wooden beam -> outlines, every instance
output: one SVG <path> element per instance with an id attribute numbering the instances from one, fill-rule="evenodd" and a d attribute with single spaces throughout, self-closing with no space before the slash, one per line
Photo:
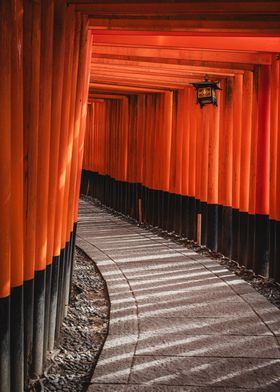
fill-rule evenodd
<path id="1" fill-rule="evenodd" d="M 91 82 L 89 88 L 90 86 L 90 91 L 98 91 L 96 90 L 103 91 L 108 91 L 113 92 L 113 91 L 129 93 L 160 93 L 164 91 L 165 90 L 164 88 L 158 89 L 145 87 L 135 86 L 128 86 L 119 84 L 119 85 L 108 83 L 101 83 Z"/>
<path id="2" fill-rule="evenodd" d="M 143 70 L 137 71 L 132 69 L 130 72 L 127 70 L 117 69 L 111 70 L 113 69 L 94 68 L 91 73 L 91 77 L 93 80 L 97 77 L 102 77 L 108 80 L 112 80 L 112 78 L 119 78 L 124 81 L 133 81 L 137 80 L 137 82 L 146 81 L 152 82 L 153 81 L 161 83 L 165 83 L 165 82 L 185 85 L 191 83 L 201 80 L 203 74 L 186 74 L 182 75 L 178 74 L 169 74 L 165 75 L 155 72 L 149 72 L 148 69 L 145 73 Z"/>
<path id="3" fill-rule="evenodd" d="M 247 20 L 243 18 L 235 19 L 228 17 L 224 20 L 213 20 L 201 16 L 194 20 L 166 18 L 159 19 L 155 18 L 142 19 L 136 18 L 121 18 L 114 19 L 115 16 L 104 18 L 91 17 L 89 21 L 89 26 L 93 29 L 128 30 L 156 31 L 160 32 L 165 31 L 186 32 L 207 34 L 212 33 L 219 34 L 227 36 L 229 34 L 234 36 L 242 34 L 255 36 L 278 35 L 280 28 L 279 16 L 277 15 L 259 17 L 259 20 Z"/>
<path id="4" fill-rule="evenodd" d="M 207 50 L 208 51 L 198 50 L 172 49 L 166 48 L 151 48 L 146 46 L 136 47 L 138 46 L 127 45 L 123 46 L 119 45 L 111 46 L 113 45 L 105 45 L 93 44 L 92 54 L 93 58 L 96 54 L 101 55 L 112 55 L 137 57 L 162 58 L 166 59 L 167 58 L 189 60 L 207 61 L 208 62 L 215 61 L 231 63 L 260 64 L 264 64 L 268 65 L 272 63 L 272 56 L 270 53 L 248 52 L 239 52 L 231 51 L 227 52 L 223 51 Z"/>
<path id="5" fill-rule="evenodd" d="M 119 83 L 131 85 L 135 86 L 135 84 L 138 86 L 146 86 L 157 87 L 162 86 L 176 89 L 177 88 L 188 85 L 189 83 L 193 83 L 197 81 L 202 78 L 197 77 L 195 78 L 182 78 L 166 77 L 156 78 L 153 76 L 144 76 L 140 74 L 129 75 L 121 74 L 112 74 L 112 72 L 94 72 L 91 76 L 91 82 L 101 81 L 105 82 L 107 81 L 111 83 Z"/>
<path id="6" fill-rule="evenodd" d="M 124 95 L 110 94 L 106 94 L 101 92 L 99 93 L 94 92 L 96 93 L 89 92 L 89 98 L 92 99 L 97 99 L 95 98 L 102 99 L 111 99 L 122 100 L 126 97 Z"/>
<path id="7" fill-rule="evenodd" d="M 91 72 L 93 73 L 97 71 L 121 72 L 129 74 L 138 73 L 147 74 L 147 75 L 185 77 L 186 75 L 191 76 L 196 76 L 200 77 L 206 73 L 211 77 L 220 76 L 220 77 L 233 76 L 236 74 L 243 74 L 243 72 L 226 72 L 223 70 L 212 70 L 211 68 L 199 67 L 195 69 L 190 67 L 178 66 L 175 68 L 171 69 L 167 67 L 157 67 L 157 64 L 149 63 L 144 66 L 130 66 L 121 64 L 119 65 L 115 65 L 103 63 L 97 63 L 95 62 L 91 64 Z"/>
<path id="8" fill-rule="evenodd" d="M 93 31 L 93 44 L 132 45 L 143 46 L 143 43 L 151 47 L 186 48 L 193 48 L 219 50 L 231 50 L 236 51 L 245 50 L 247 51 L 280 52 L 280 36 L 268 37 L 227 37 L 215 36 L 207 37 L 185 35 L 178 36 L 150 35 L 146 32 L 145 35 L 136 35 L 135 32 L 127 32 L 127 34 L 104 34 L 104 31 L 95 32 Z"/>
<path id="9" fill-rule="evenodd" d="M 97 17 L 104 16 L 113 16 L 117 17 L 121 16 L 138 17 L 189 17 L 193 18 L 196 16 L 222 16 L 224 17 L 233 15 L 237 17 L 248 16 L 255 17 L 259 16 L 280 15 L 280 4 L 276 1 L 255 1 L 252 5 L 252 1 L 219 1 L 215 2 L 203 1 L 187 2 L 165 1 L 167 2 L 159 1 L 146 2 L 140 1 L 133 1 L 107 2 L 68 0 L 68 4 L 76 4 L 76 10 Z"/>
<path id="10" fill-rule="evenodd" d="M 141 57 L 120 56 L 100 55 L 96 55 L 92 57 L 91 64 L 112 64 L 133 65 L 137 65 L 141 66 L 146 67 L 154 66 L 160 68 L 165 68 L 176 69 L 182 67 L 186 67 L 186 69 L 204 69 L 204 71 L 211 69 L 212 71 L 223 72 L 243 73 L 245 71 L 253 71 L 254 66 L 250 64 L 228 63 L 215 62 L 199 61 L 188 60 L 172 59 L 160 59 Z"/>

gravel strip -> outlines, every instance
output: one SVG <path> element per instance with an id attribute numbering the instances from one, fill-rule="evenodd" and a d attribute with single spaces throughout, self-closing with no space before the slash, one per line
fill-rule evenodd
<path id="1" fill-rule="evenodd" d="M 108 332 L 109 306 L 108 295 L 106 285 L 97 268 L 90 258 L 81 251 L 80 249 L 76 248 L 71 299 L 67 317 L 64 321 L 61 332 L 60 341 L 48 358 L 44 375 L 40 380 L 34 380 L 30 387 L 29 391 L 36 391 L 77 392 L 86 391 L 90 382 L 92 374 Z"/>

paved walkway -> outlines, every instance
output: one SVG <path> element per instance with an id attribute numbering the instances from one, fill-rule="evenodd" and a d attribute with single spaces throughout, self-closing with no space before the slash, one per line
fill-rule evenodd
<path id="1" fill-rule="evenodd" d="M 187 392 L 240 391 L 280 391 L 280 311 L 252 289 L 250 285 L 240 279 L 211 259 L 196 253 L 167 239 L 162 238 L 148 231 L 126 222 L 83 200 L 80 203 L 80 215 L 78 229 L 77 244 L 95 261 L 107 283 L 111 304 L 109 333 L 95 371 L 89 392 Z"/>

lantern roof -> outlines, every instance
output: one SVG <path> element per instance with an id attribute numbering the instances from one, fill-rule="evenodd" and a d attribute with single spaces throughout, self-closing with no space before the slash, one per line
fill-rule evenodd
<path id="1" fill-rule="evenodd" d="M 210 87 L 215 90 L 222 90 L 217 84 L 220 82 L 208 81 L 200 81 L 202 82 L 191 83 L 191 85 L 192 85 L 196 88 Z"/>

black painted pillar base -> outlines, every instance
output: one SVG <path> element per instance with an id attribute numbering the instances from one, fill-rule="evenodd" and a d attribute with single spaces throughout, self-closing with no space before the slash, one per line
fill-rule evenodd
<path id="1" fill-rule="evenodd" d="M 240 221 L 239 217 L 240 213 L 238 209 L 232 209 L 232 259 L 237 261 L 239 252 L 238 253 L 239 247 L 239 240 L 240 236 L 239 235 Z"/>
<path id="2" fill-rule="evenodd" d="M 33 332 L 34 298 L 34 279 L 27 281 L 25 281 L 24 286 L 24 364 L 25 384 L 28 379 L 32 361 L 32 354 L 33 336 Z"/>
<path id="3" fill-rule="evenodd" d="M 273 277 L 274 275 L 275 255 L 275 240 L 276 222 L 273 220 L 269 220 L 269 269 L 268 273 L 269 277 Z"/>
<path id="4" fill-rule="evenodd" d="M 150 190 L 150 221 L 149 223 L 154 227 L 156 226 L 155 221 L 156 223 L 156 212 L 157 214 L 156 207 L 156 195 L 157 191 L 155 190 Z"/>
<path id="5" fill-rule="evenodd" d="M 148 225 L 152 225 L 153 215 L 153 191 L 150 189 L 148 189 L 148 203 L 147 201 L 148 207 L 148 214 L 147 221 Z"/>
<path id="6" fill-rule="evenodd" d="M 263 215 L 257 214 L 255 217 L 255 230 L 254 253 L 254 268 L 255 272 L 264 276 L 268 276 L 269 269 L 268 264 L 269 266 L 269 221 L 267 215 Z"/>
<path id="7" fill-rule="evenodd" d="M 134 185 L 133 183 L 129 183 L 128 186 L 128 214 L 131 219 L 134 219 L 134 212 L 135 208 L 134 203 Z"/>
<path id="8" fill-rule="evenodd" d="M 46 266 L 46 280 L 45 301 L 45 318 L 44 339 L 44 345 L 43 358 L 43 362 L 45 365 L 48 349 L 49 333 L 50 317 L 50 304 L 51 292 L 52 272 L 52 266 L 51 264 Z"/>
<path id="9" fill-rule="evenodd" d="M 136 217 L 136 215 L 135 217 L 136 207 L 136 196 L 135 198 L 136 192 L 136 184 L 132 183 L 130 183 L 129 186 L 129 209 L 130 219 L 131 217 L 134 221 Z"/>
<path id="10" fill-rule="evenodd" d="M 231 207 L 223 206 L 222 211 L 222 252 L 226 257 L 231 258 L 232 256 L 232 209 Z"/>
<path id="11" fill-rule="evenodd" d="M 164 192 L 160 190 L 159 192 L 158 190 L 158 199 L 157 212 L 158 216 L 157 223 L 157 227 L 162 228 L 163 220 L 163 196 Z"/>
<path id="12" fill-rule="evenodd" d="M 128 193 L 128 183 L 122 182 L 121 181 L 122 187 L 122 198 L 121 211 L 124 215 L 128 215 L 127 195 Z"/>
<path id="13" fill-rule="evenodd" d="M 143 206 L 142 191 L 141 184 L 137 183 L 136 185 L 135 194 L 135 218 L 138 223 L 143 223 L 141 222 L 140 221 L 140 217 L 142 222 L 143 218 Z"/>
<path id="14" fill-rule="evenodd" d="M 42 374 L 43 370 L 44 346 L 44 339 L 45 317 L 45 308 L 46 270 L 40 271 L 35 271 L 34 288 L 34 316 L 33 339 L 32 366 L 32 374 L 38 376 Z"/>
<path id="15" fill-rule="evenodd" d="M 142 215 L 143 223 L 146 224 L 147 224 L 148 210 L 148 192 L 146 187 L 143 187 L 142 208 Z"/>
<path id="16" fill-rule="evenodd" d="M 197 203 L 195 198 L 193 197 L 189 197 L 189 217 L 188 230 L 187 237 L 192 240 L 196 240 L 196 239 L 197 233 L 196 235 L 197 229 L 197 220 L 196 205 Z"/>
<path id="17" fill-rule="evenodd" d="M 51 287 L 50 308 L 49 330 L 49 336 L 48 347 L 49 351 L 53 350 L 54 346 L 55 339 L 56 317 L 57 312 L 58 296 L 58 292 L 59 272 L 60 260 L 59 256 L 54 256 L 53 258 L 52 269 L 52 282 Z"/>
<path id="18" fill-rule="evenodd" d="M 156 218 L 155 225 L 157 228 L 160 227 L 161 213 L 162 210 L 161 205 L 162 195 L 161 197 L 162 192 L 159 190 L 157 190 L 156 193 L 156 203 L 155 207 L 156 211 Z"/>
<path id="19" fill-rule="evenodd" d="M 204 245 L 206 245 L 207 239 L 207 203 L 203 201 L 201 201 L 200 204 L 200 212 L 202 216 L 201 219 L 201 243 Z"/>
<path id="20" fill-rule="evenodd" d="M 159 200 L 160 196 L 159 197 L 160 192 L 159 190 L 155 190 L 154 193 L 153 210 L 153 225 L 154 227 L 158 227 L 159 220 L 160 208 Z"/>
<path id="21" fill-rule="evenodd" d="M 126 187 L 125 183 L 121 182 L 120 183 L 120 187 L 121 191 L 120 196 L 120 211 L 123 215 L 125 212 L 125 207 L 126 191 Z"/>
<path id="22" fill-rule="evenodd" d="M 175 194 L 175 206 L 174 227 L 175 233 L 179 236 L 181 236 L 182 232 L 182 203 L 183 197 L 180 195 Z"/>
<path id="23" fill-rule="evenodd" d="M 63 301 L 64 297 L 63 290 L 64 283 L 65 269 L 65 264 L 66 252 L 64 247 L 61 251 L 59 259 L 59 267 L 58 288 L 58 294 L 57 305 L 56 322 L 56 326 L 55 339 L 58 340 L 60 335 L 60 329 L 62 324 L 64 312 L 64 308 Z"/>
<path id="24" fill-rule="evenodd" d="M 24 322 L 23 305 L 24 307 L 23 298 L 23 286 L 18 287 L 11 289 L 11 325 L 10 329 L 11 339 L 11 351 L 10 355 L 11 359 L 11 392 L 23 391 L 24 387 Z M 0 322 L 1 324 L 3 320 L 2 317 Z"/>
<path id="25" fill-rule="evenodd" d="M 218 222 L 219 206 L 216 204 L 210 204 L 208 205 L 207 206 L 207 221 L 206 225 L 207 225 L 206 231 L 207 233 L 207 237 L 206 244 L 208 248 L 216 252 L 218 248 Z"/>
<path id="26" fill-rule="evenodd" d="M 276 220 L 275 225 L 275 237 L 274 256 L 274 277 L 279 283 L 280 281 L 280 222 Z"/>
<path id="27" fill-rule="evenodd" d="M 163 192 L 162 212 L 162 226 L 161 226 L 164 231 L 167 231 L 168 223 L 168 216 L 169 200 L 169 196 L 167 192 Z"/>
<path id="28" fill-rule="evenodd" d="M 0 298 L 0 392 L 10 392 L 10 332 L 10 297 L 6 297 L 4 298 Z"/>
<path id="29" fill-rule="evenodd" d="M 217 241 L 217 248 L 218 252 L 222 253 L 223 245 L 223 207 L 222 205 L 218 205 L 218 224 Z"/>
<path id="30" fill-rule="evenodd" d="M 115 210 L 118 211 L 119 209 L 119 183 L 116 179 L 116 185 L 115 183 L 116 188 L 115 203 Z"/>
<path id="31" fill-rule="evenodd" d="M 66 249 L 67 255 L 66 253 L 65 270 L 65 281 L 64 294 L 64 298 L 63 302 L 64 304 L 63 317 L 65 317 L 67 316 L 69 300 L 70 286 L 71 265 L 71 242 L 72 234 L 71 232 L 70 241 L 66 243 Z"/>
<path id="32" fill-rule="evenodd" d="M 74 261 L 75 249 L 76 238 L 77 228 L 77 222 L 75 222 L 73 228 L 71 243 L 71 247 L 70 254 L 71 254 L 70 259 L 70 276 L 69 293 L 69 299 L 70 297 L 72 288 L 72 284 L 73 274 L 74 265 L 75 259 Z"/>
<path id="33" fill-rule="evenodd" d="M 112 194 L 111 189 L 111 181 L 109 176 L 104 177 L 106 178 L 105 183 L 106 183 L 105 192 L 105 203 L 108 207 L 110 204 L 110 198 Z"/>
<path id="34" fill-rule="evenodd" d="M 182 196 L 182 206 L 181 229 L 181 236 L 185 239 L 188 235 L 189 215 L 189 208 L 188 197 L 186 196 Z"/>
<path id="35" fill-rule="evenodd" d="M 167 229 L 169 233 L 172 233 L 174 230 L 174 222 L 175 204 L 175 194 L 171 193 L 169 193 L 168 196 L 168 212 Z"/>
<path id="36" fill-rule="evenodd" d="M 254 267 L 254 251 L 255 231 L 255 215 L 249 214 L 248 215 L 248 248 L 247 246 L 248 251 L 247 258 L 247 262 L 246 267 L 250 269 L 253 269 Z"/>
<path id="37" fill-rule="evenodd" d="M 110 207 L 111 207 L 115 209 L 115 204 L 116 194 L 116 190 L 115 183 L 114 179 L 111 179 L 111 191 L 109 197 L 110 203 Z"/>
<path id="38" fill-rule="evenodd" d="M 239 263 L 247 267 L 249 265 L 248 260 L 249 251 L 248 248 L 248 237 L 249 223 L 248 225 L 249 220 L 249 216 L 247 212 L 239 212 L 239 240 L 238 245 L 239 243 L 238 252 L 238 258 Z"/>

